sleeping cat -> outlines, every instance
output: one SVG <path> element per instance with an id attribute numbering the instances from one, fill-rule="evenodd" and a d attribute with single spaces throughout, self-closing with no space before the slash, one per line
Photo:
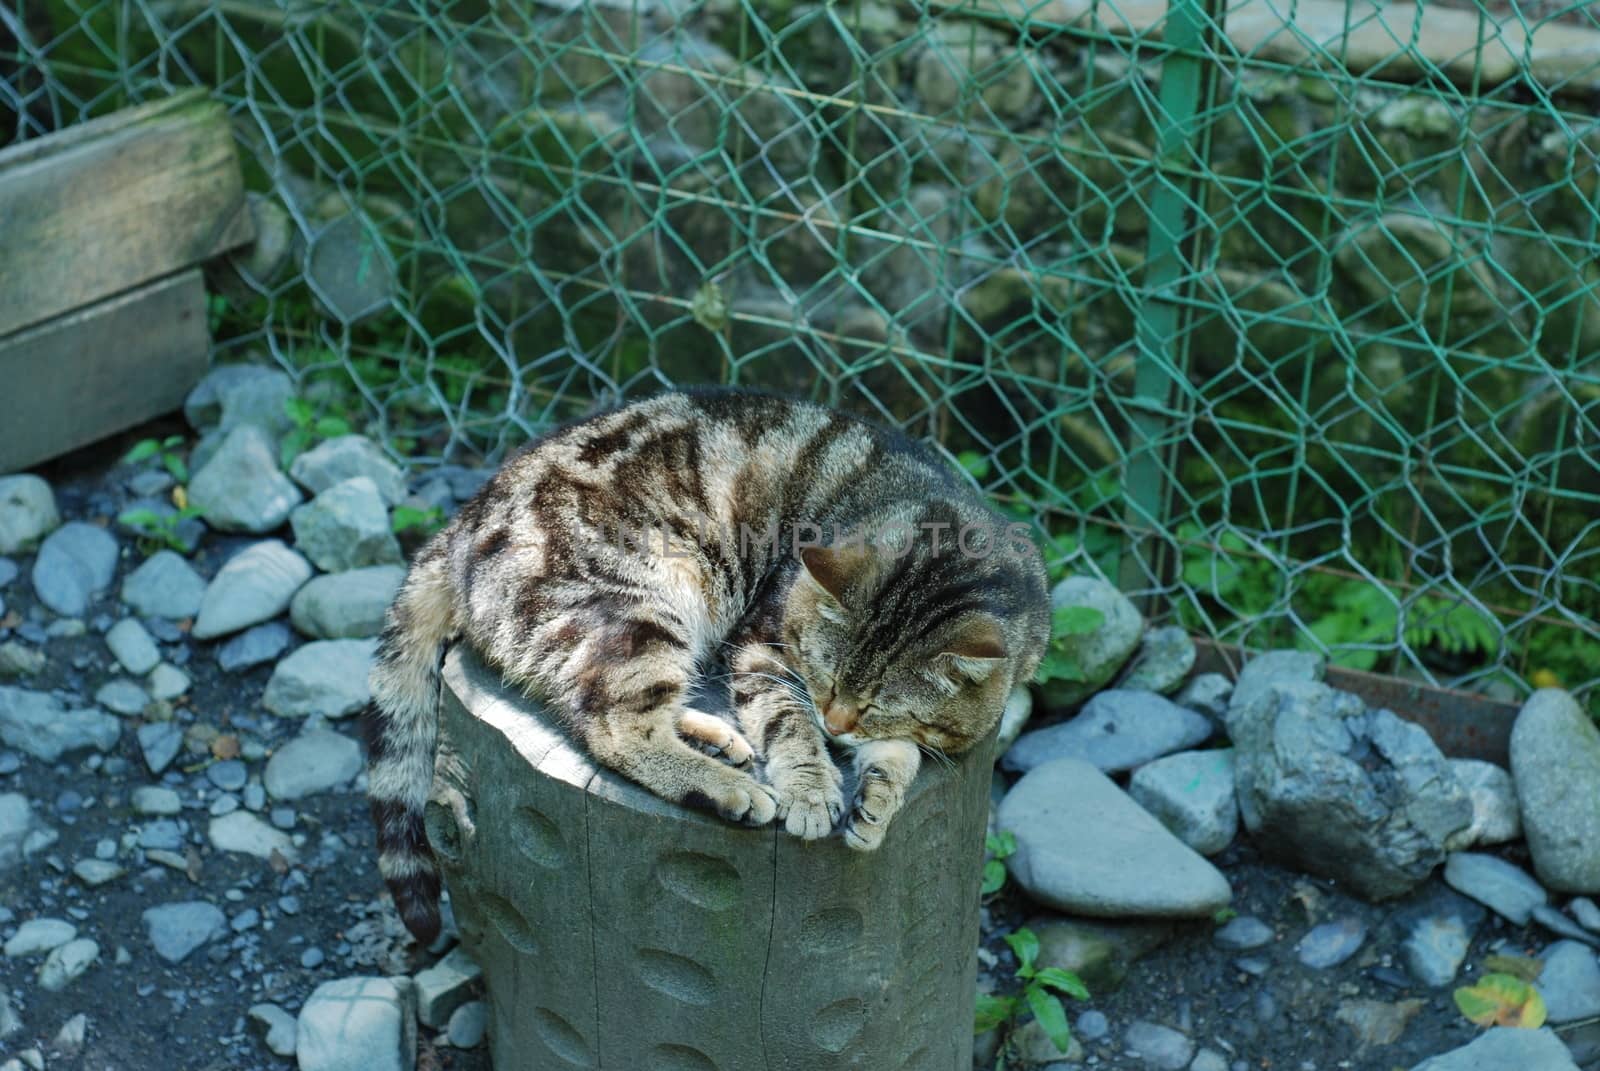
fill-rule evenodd
<path id="1" fill-rule="evenodd" d="M 442 649 L 461 636 L 508 679 L 557 713 L 597 760 L 662 796 L 751 826 L 781 820 L 790 834 L 814 840 L 841 826 L 845 843 L 860 851 L 877 848 L 920 765 L 920 751 L 959 753 L 991 731 L 1014 684 L 1032 678 L 1049 634 L 1044 563 L 1022 526 L 1006 524 L 965 481 L 928 451 L 900 436 L 816 404 L 733 390 L 668 393 L 581 420 L 542 438 L 513 458 L 416 557 L 387 617 L 371 679 L 369 788 L 383 874 L 407 927 L 426 943 L 438 932 L 440 876 L 424 833 L 423 812 L 432 781 Z M 730 669 L 737 726 L 685 704 L 695 674 L 718 655 Z M 829 743 L 850 752 L 858 785 L 847 807 Z"/>

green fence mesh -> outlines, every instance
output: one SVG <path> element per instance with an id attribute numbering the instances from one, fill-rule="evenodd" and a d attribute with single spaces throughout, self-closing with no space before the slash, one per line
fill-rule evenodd
<path id="1" fill-rule="evenodd" d="M 197 83 L 230 107 L 263 238 L 251 256 L 213 278 L 221 354 L 263 354 L 299 375 L 316 407 L 356 413 L 396 451 L 422 464 L 496 456 L 554 420 L 668 383 L 721 380 L 809 394 L 937 439 L 1007 507 L 1044 518 L 1059 567 L 1102 571 L 1172 621 L 1230 642 L 1319 647 L 1348 665 L 1510 695 L 1557 682 L 1600 698 L 1600 16 L 1593 5 L 1277 0 L 847 0 L 375 3 L 161 0 L 16 0 L 0 12 L 0 115 L 9 142 Z"/>

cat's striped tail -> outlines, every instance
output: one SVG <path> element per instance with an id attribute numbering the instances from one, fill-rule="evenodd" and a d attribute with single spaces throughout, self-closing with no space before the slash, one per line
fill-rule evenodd
<path id="1" fill-rule="evenodd" d="M 368 747 L 368 791 L 375 828 L 380 870 L 405 925 L 424 945 L 432 942 L 440 930 L 440 872 L 425 832 L 424 811 L 433 777 L 443 647 L 456 631 L 442 534 L 420 552 L 388 613 L 370 677 L 372 702 L 364 714 Z"/>

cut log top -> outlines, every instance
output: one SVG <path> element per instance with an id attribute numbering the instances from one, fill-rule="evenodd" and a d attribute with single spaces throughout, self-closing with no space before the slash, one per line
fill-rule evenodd
<path id="1" fill-rule="evenodd" d="M 859 1067 L 883 1071 L 965 1071 L 970 1067 L 982 844 L 986 828 L 992 740 L 950 767 L 926 765 L 878 853 L 853 853 L 837 836 L 807 844 L 775 826 L 747 830 L 666 802 L 589 759 L 536 705 L 505 686 L 469 652 L 459 648 L 446 658 L 436 778 L 428 810 L 428 834 L 440 857 L 463 941 L 485 969 L 496 1069 L 665 1066 L 728 1071 Z"/>

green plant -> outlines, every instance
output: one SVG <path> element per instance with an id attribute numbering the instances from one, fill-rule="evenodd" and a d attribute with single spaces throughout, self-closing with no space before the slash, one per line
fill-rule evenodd
<path id="1" fill-rule="evenodd" d="M 1024 927 L 1004 937 L 1019 961 L 1015 978 L 1021 983 L 1020 992 L 1007 995 L 980 994 L 976 1005 L 975 1032 L 980 1034 L 992 1029 L 1004 1029 L 1005 1036 L 998 1050 L 995 1068 L 1004 1068 L 1011 1035 L 1018 1025 L 1024 1012 L 1030 1012 L 1060 1053 L 1066 1053 L 1072 1041 L 1064 1007 L 1058 993 L 1080 1000 L 1089 1000 L 1089 990 L 1075 973 L 1056 967 L 1038 968 L 1036 963 L 1040 948 L 1038 937 L 1029 929 Z"/>
<path id="2" fill-rule="evenodd" d="M 352 430 L 350 423 L 343 416 L 318 416 L 310 404 L 298 397 L 285 400 L 284 409 L 292 424 L 291 428 L 283 437 L 280 447 L 280 462 L 286 469 L 294 458 L 320 441 L 350 434 Z"/>
<path id="3" fill-rule="evenodd" d="M 999 891 L 1005 883 L 1007 872 L 1004 860 L 1014 854 L 1016 847 L 1015 835 L 1008 831 L 1002 831 L 996 834 L 987 835 L 985 840 L 986 858 L 983 869 L 983 877 L 981 891 L 982 895 L 987 896 Z"/>
<path id="4" fill-rule="evenodd" d="M 1069 606 L 1055 610 L 1052 620 L 1052 637 L 1035 677 L 1035 681 L 1042 684 L 1051 681 L 1081 682 L 1086 680 L 1086 675 L 1065 642 L 1071 637 L 1092 633 L 1104 624 L 1104 613 L 1091 607 Z"/>
<path id="5" fill-rule="evenodd" d="M 185 457 L 178 451 L 185 441 L 181 435 L 174 435 L 161 439 L 149 438 L 141 440 L 133 446 L 123 458 L 123 463 L 133 465 L 142 463 L 156 457 L 169 474 L 180 484 L 187 483 L 189 472 Z"/>
<path id="6" fill-rule="evenodd" d="M 148 508 L 125 509 L 118 517 L 118 522 L 135 533 L 140 552 L 148 556 L 162 549 L 169 549 L 184 554 L 193 549 L 178 531 L 183 523 L 200 515 L 202 510 L 187 504 L 171 512 L 164 513 Z"/>
<path id="7" fill-rule="evenodd" d="M 1474 985 L 1459 987 L 1453 991 L 1454 1001 L 1462 1014 L 1479 1026 L 1488 1027 L 1495 1026 L 1537 1029 L 1547 1020 L 1547 1009 L 1541 994 L 1529 981 L 1507 973 L 1489 973 L 1480 978 Z"/>
<path id="8" fill-rule="evenodd" d="M 420 529 L 424 537 L 431 537 L 444 527 L 446 520 L 444 512 L 440 507 L 435 506 L 424 509 L 412 506 L 400 505 L 394 508 L 391 519 L 391 527 L 393 532 L 398 535 L 414 528 Z"/>

